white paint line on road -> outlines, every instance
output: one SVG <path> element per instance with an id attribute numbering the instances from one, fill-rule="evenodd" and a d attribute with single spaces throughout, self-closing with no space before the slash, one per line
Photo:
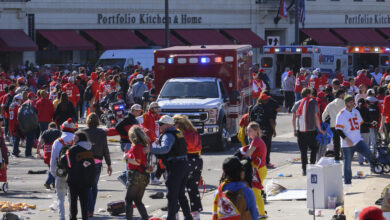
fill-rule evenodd
<path id="1" fill-rule="evenodd" d="M 276 138 L 293 138 L 294 137 L 294 133 L 292 132 L 288 132 L 290 133 L 286 133 L 279 135 L 277 135 Z"/>

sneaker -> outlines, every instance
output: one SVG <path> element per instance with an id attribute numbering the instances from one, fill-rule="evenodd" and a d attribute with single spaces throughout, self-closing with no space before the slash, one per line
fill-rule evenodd
<path id="1" fill-rule="evenodd" d="M 46 189 L 51 190 L 51 188 L 50 184 L 46 184 L 45 182 L 44 186 Z"/>
<path id="2" fill-rule="evenodd" d="M 275 168 L 275 165 L 271 163 L 269 163 L 265 166 L 267 166 L 267 168 Z"/>
<path id="3" fill-rule="evenodd" d="M 262 220 L 263 219 L 267 219 L 269 217 L 266 215 L 259 215 L 258 219 Z"/>
<path id="4" fill-rule="evenodd" d="M 303 170 L 302 173 L 303 176 L 306 176 L 306 170 Z"/>
<path id="5" fill-rule="evenodd" d="M 128 182 L 124 179 L 127 178 L 123 175 L 120 176 L 119 177 L 118 175 L 117 180 L 121 183 L 126 187 L 127 186 L 126 182 Z"/>
<path id="6" fill-rule="evenodd" d="M 12 154 L 12 158 L 18 158 L 21 157 L 17 154 Z"/>
<path id="7" fill-rule="evenodd" d="M 151 182 L 150 184 L 153 185 L 161 185 L 162 184 L 161 181 L 160 181 L 155 177 L 154 177 Z"/>
<path id="8" fill-rule="evenodd" d="M 30 159 L 34 159 L 36 158 L 31 155 L 27 156 L 25 156 L 25 158 Z"/>
<path id="9" fill-rule="evenodd" d="M 200 220 L 200 213 L 198 212 L 193 212 L 191 213 L 193 220 Z"/>
<path id="10" fill-rule="evenodd" d="M 93 217 L 94 213 L 92 212 L 88 212 L 88 217 Z"/>

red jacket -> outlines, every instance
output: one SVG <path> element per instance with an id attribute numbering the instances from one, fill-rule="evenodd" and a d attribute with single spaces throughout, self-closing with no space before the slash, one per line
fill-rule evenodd
<path id="1" fill-rule="evenodd" d="M 363 84 L 365 85 L 367 89 L 371 87 L 372 83 L 372 81 L 366 76 L 362 73 L 358 75 L 355 79 L 355 86 L 359 87 L 362 83 Z"/>
<path id="2" fill-rule="evenodd" d="M 188 154 L 198 154 L 200 155 L 202 148 L 201 138 L 198 132 L 190 130 L 185 130 L 187 131 L 183 131 L 183 135 L 185 139 L 187 146 L 187 150 Z"/>
<path id="3" fill-rule="evenodd" d="M 156 121 L 159 120 L 160 116 L 159 114 L 155 114 L 149 110 L 149 111 L 144 114 L 143 115 L 143 121 L 142 126 L 147 129 L 151 131 L 150 134 L 150 136 L 148 136 L 152 144 L 156 139 L 156 132 L 155 132 L 157 128 L 156 125 Z"/>
<path id="4" fill-rule="evenodd" d="M 5 80 L 1 80 L 0 83 L 0 96 L 3 96 L 5 93 L 5 91 L 4 91 L 6 87 L 7 87 L 11 84 L 10 80 L 6 79 Z"/>
<path id="5" fill-rule="evenodd" d="M 18 108 L 19 110 L 20 105 L 16 104 L 11 104 L 9 108 L 9 130 L 12 136 L 14 136 L 16 135 L 16 131 L 18 123 L 17 118 Z"/>
<path id="6" fill-rule="evenodd" d="M 66 83 L 62 88 L 63 92 L 66 92 L 68 96 L 69 101 L 71 101 L 72 102 L 74 107 L 76 107 L 78 100 L 79 102 L 80 96 L 79 90 L 77 86 L 71 83 Z"/>
<path id="7" fill-rule="evenodd" d="M 37 101 L 36 106 L 38 112 L 37 116 L 38 118 L 38 122 L 51 122 L 55 111 L 53 103 L 48 99 L 46 98 L 41 98 L 41 99 Z"/>

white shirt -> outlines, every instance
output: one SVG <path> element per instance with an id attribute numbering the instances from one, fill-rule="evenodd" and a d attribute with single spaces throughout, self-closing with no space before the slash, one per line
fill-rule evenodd
<path id="1" fill-rule="evenodd" d="M 344 100 L 340 98 L 336 98 L 331 102 L 329 103 L 322 114 L 322 122 L 323 120 L 324 122 L 328 115 L 330 118 L 330 127 L 333 128 L 335 127 L 336 123 L 336 118 L 338 114 L 341 110 L 345 108 L 345 104 Z"/>
<path id="2" fill-rule="evenodd" d="M 349 138 L 352 142 L 354 146 L 360 141 L 362 140 L 360 132 L 360 127 L 363 122 L 363 120 L 359 112 L 359 111 L 354 108 L 353 108 L 351 112 L 350 112 L 344 108 L 345 109 L 341 110 L 337 116 L 336 121 L 336 129 L 341 130 L 343 131 L 347 138 Z M 348 147 L 352 147 L 353 146 L 348 146 L 344 139 L 340 137 L 342 140 L 342 148 Z"/>
<path id="3" fill-rule="evenodd" d="M 371 73 L 371 74 L 375 80 L 378 86 L 379 84 L 380 86 L 380 82 L 382 77 L 382 73 L 378 72 L 378 74 L 377 74 L 374 72 Z"/>
<path id="4" fill-rule="evenodd" d="M 54 141 L 52 147 L 52 151 L 50 163 L 50 172 L 55 178 L 56 176 L 56 165 L 57 159 L 59 156 L 62 146 L 63 146 L 58 139 Z M 69 132 L 63 132 L 61 136 L 62 139 L 64 143 L 69 144 L 71 144 L 73 140 L 74 134 Z"/>

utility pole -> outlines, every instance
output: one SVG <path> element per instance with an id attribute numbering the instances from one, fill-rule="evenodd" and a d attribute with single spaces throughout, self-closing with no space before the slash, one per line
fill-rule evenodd
<path id="1" fill-rule="evenodd" d="M 298 4 L 299 0 L 295 0 L 295 40 L 294 44 L 297 45 L 299 45 L 299 14 L 298 10 L 299 10 Z"/>
<path id="2" fill-rule="evenodd" d="M 168 0 L 165 0 L 165 47 L 169 47 L 170 46 L 169 37 L 170 32 L 169 27 L 169 21 L 170 23 L 169 14 Z"/>

